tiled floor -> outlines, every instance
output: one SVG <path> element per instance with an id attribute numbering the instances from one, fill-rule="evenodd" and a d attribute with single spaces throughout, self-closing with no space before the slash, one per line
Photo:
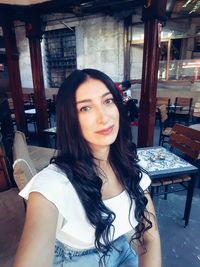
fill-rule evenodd
<path id="1" fill-rule="evenodd" d="M 161 197 L 155 197 L 154 200 L 161 237 L 163 261 L 163 267 L 186 267 L 190 266 L 195 267 L 200 267 L 200 193 L 200 189 L 196 188 L 195 189 L 189 225 L 185 228 L 184 223 L 182 219 L 184 210 L 185 196 L 185 192 L 181 192 L 174 194 L 169 194 L 167 200 L 165 200 Z M 23 203 L 17 195 L 17 191 L 14 189 L 8 190 L 10 191 L 0 193 L 0 267 L 11 267 L 11 263 L 15 252 L 22 227 L 25 213 Z M 158 145 L 158 136 L 159 128 L 156 126 L 154 145 Z M 137 132 L 137 127 L 132 127 L 133 136 L 133 140 L 136 140 Z M 29 141 L 35 144 L 38 142 L 30 136 Z"/>
<path id="2" fill-rule="evenodd" d="M 174 194 L 168 195 L 167 201 L 160 197 L 154 200 L 160 232 L 161 237 L 163 260 L 163 266 L 166 267 L 188 267 L 186 266 L 199 267 L 200 265 L 200 211 L 199 213 L 200 205 L 200 190 L 195 188 L 195 193 L 192 206 L 189 225 L 185 229 L 184 224 L 183 217 L 185 198 L 185 193 Z"/>

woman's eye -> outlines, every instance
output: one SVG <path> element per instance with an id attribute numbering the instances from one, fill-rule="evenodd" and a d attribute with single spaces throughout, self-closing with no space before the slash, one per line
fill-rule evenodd
<path id="1" fill-rule="evenodd" d="M 114 99 L 112 98 L 108 98 L 110 99 L 106 99 L 105 102 L 106 104 L 110 104 L 114 102 Z"/>
<path id="2" fill-rule="evenodd" d="M 86 112 L 90 110 L 91 108 L 89 106 L 85 106 L 80 108 L 80 112 Z"/>

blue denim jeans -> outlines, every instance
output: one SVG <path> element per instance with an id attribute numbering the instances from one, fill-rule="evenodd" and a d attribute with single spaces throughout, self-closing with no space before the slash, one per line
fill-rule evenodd
<path id="1" fill-rule="evenodd" d="M 56 241 L 55 250 L 54 263 L 53 267 L 99 267 L 100 255 L 96 249 L 92 249 L 84 250 L 77 251 L 73 249 L 58 241 Z M 101 265 L 104 267 L 138 267 L 138 258 L 134 250 L 130 246 L 125 236 L 121 236 L 113 242 L 116 249 L 112 249 L 105 258 L 105 264 Z"/>

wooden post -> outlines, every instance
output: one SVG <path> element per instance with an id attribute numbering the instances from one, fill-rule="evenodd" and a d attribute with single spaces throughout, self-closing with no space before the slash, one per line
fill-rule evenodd
<path id="1" fill-rule="evenodd" d="M 35 96 L 36 118 L 37 129 L 40 143 L 43 144 L 44 142 L 43 137 L 44 139 L 43 130 L 48 127 L 48 123 L 47 108 L 45 93 L 44 85 L 43 72 L 41 52 L 41 48 L 40 44 L 42 36 L 42 32 L 41 28 L 42 24 L 41 19 L 37 17 L 29 17 L 29 21 L 27 22 L 26 23 L 26 36 L 28 37 L 29 41 L 30 52 L 32 72 L 34 92 Z"/>
<path id="2" fill-rule="evenodd" d="M 19 54 L 16 43 L 16 39 L 14 25 L 13 21 L 10 14 L 5 15 L 2 19 L 2 23 L 3 35 L 4 43 L 6 50 L 7 61 L 9 78 L 9 84 L 13 101 L 14 108 L 15 114 L 15 118 L 18 131 L 19 130 L 25 132 L 27 131 L 27 126 L 24 111 L 24 106 L 23 93 L 22 89 L 20 76 L 19 59 Z"/>
<path id="3" fill-rule="evenodd" d="M 152 146 L 154 139 L 155 116 L 156 110 L 156 103 L 157 83 L 160 43 L 161 25 L 160 21 L 166 20 L 165 14 L 166 8 L 166 0 L 161 1 L 157 0 L 147 0 L 143 9 L 143 19 L 145 23 L 144 38 L 143 62 L 142 77 L 141 93 L 140 106 L 140 113 L 138 129 L 138 147 Z"/>

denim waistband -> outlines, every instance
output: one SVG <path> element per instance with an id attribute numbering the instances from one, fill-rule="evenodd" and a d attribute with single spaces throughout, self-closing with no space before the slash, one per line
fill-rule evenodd
<path id="1" fill-rule="evenodd" d="M 100 254 L 99 253 L 96 248 L 94 248 L 83 250 L 76 250 L 76 249 L 69 246 L 57 240 L 56 239 L 55 248 L 55 253 L 58 255 L 68 257 L 70 258 L 74 256 L 79 256 L 88 255 L 94 253 Z M 115 247 L 120 242 L 126 241 L 128 239 L 124 236 L 125 235 L 121 236 L 112 242 L 112 243 Z"/>

